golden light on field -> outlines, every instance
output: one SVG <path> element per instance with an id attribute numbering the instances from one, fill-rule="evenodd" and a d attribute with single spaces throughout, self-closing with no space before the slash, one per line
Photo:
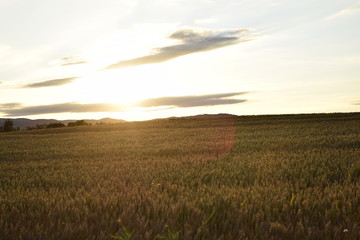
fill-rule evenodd
<path id="1" fill-rule="evenodd" d="M 359 225 L 360 163 L 359 159 L 360 114 L 356 113 L 332 114 L 265 116 L 206 116 L 168 119 L 140 122 L 127 122 L 110 125 L 85 126 L 35 130 L 0 134 L 0 177 L 0 233 L 8 239 L 62 239 L 94 239 L 105 240 L 124 235 L 125 230 L 133 233 L 136 239 L 285 239 L 333 239 L 358 239 Z M 177 235 L 173 238 L 168 237 L 170 230 Z"/>

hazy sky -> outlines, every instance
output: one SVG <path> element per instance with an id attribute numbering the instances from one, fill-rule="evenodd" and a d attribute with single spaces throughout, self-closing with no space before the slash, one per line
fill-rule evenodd
<path id="1" fill-rule="evenodd" d="M 240 115 L 249 114 L 311 113 L 322 112 L 347 112 L 360 111 L 360 0 L 151 0 L 0 0 L 0 118 L 54 118 L 61 119 L 114 117 L 129 120 L 140 120 L 164 117 L 202 114 L 227 113 Z"/>

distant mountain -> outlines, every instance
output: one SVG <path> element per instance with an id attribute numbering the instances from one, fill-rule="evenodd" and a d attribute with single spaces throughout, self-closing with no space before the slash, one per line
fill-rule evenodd
<path id="1" fill-rule="evenodd" d="M 36 127 L 36 125 L 48 124 L 52 123 L 56 123 L 60 122 L 66 125 L 70 122 L 74 122 L 77 120 L 66 120 L 46 119 L 35 119 L 35 120 L 24 118 L 14 118 L 16 119 L 8 118 L 0 118 L 0 126 L 2 126 L 4 122 L 8 119 L 12 120 L 15 128 L 19 127 L 21 129 L 25 129 L 28 127 Z M 109 124 L 125 122 L 125 120 L 114 119 L 110 118 L 104 118 L 99 120 L 91 119 L 82 119 L 85 121 L 92 124 L 101 123 Z"/>

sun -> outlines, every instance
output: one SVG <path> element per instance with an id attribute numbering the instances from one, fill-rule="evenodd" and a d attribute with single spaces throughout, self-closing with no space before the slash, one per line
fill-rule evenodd
<path id="1" fill-rule="evenodd" d="M 166 96 L 175 92 L 176 91 L 169 82 L 169 73 L 165 68 L 165 70 L 158 66 L 148 64 L 150 65 L 135 67 L 89 73 L 77 81 L 76 86 L 79 95 L 83 102 L 90 103 L 100 102 L 105 103 L 112 103 L 130 107 L 135 105 L 140 101 L 145 99 Z"/>
<path id="2" fill-rule="evenodd" d="M 88 64 L 66 66 L 65 70 L 73 71 L 72 75 L 76 75 L 80 76 L 72 85 L 73 97 L 79 101 L 85 103 L 113 103 L 122 105 L 131 106 L 142 100 L 146 99 L 179 94 L 179 90 L 174 83 L 173 69 L 167 67 L 167 63 L 155 64 L 150 64 L 138 66 L 108 70 L 104 70 L 106 67 L 119 61 L 136 58 L 140 56 L 148 55 L 154 46 L 160 46 L 172 44 L 174 40 L 170 40 L 165 37 L 173 26 L 164 25 L 164 26 L 139 25 L 133 29 L 123 30 L 119 31 L 108 37 L 106 41 L 102 41 L 83 50 L 83 54 L 79 54 Z M 147 38 L 147 42 L 142 40 Z M 64 67 L 60 70 L 64 71 Z"/>

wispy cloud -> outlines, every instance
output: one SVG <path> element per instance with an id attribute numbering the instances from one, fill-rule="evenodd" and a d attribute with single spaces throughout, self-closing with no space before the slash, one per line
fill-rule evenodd
<path id="1" fill-rule="evenodd" d="M 353 6 L 342 10 L 332 15 L 325 18 L 325 20 L 330 20 L 341 17 L 346 16 L 352 15 L 360 13 L 360 4 L 357 4 Z"/>
<path id="2" fill-rule="evenodd" d="M 84 64 L 88 63 L 88 62 L 84 60 L 79 56 L 75 55 L 76 56 L 70 56 L 61 58 L 59 61 L 59 65 L 62 66 L 76 65 L 80 64 Z"/>
<path id="3" fill-rule="evenodd" d="M 19 108 L 19 105 L 15 106 L 11 108 L 0 109 L 0 112 L 4 113 L 7 116 L 13 117 L 16 116 L 23 116 L 43 114 L 58 113 L 68 113 L 103 112 L 117 112 L 121 111 L 121 106 L 114 104 L 103 103 L 87 104 L 81 104 L 72 102 L 70 103 L 66 103 L 45 105 L 22 107 Z"/>
<path id="4" fill-rule="evenodd" d="M 65 63 L 61 64 L 61 66 L 76 65 L 81 64 L 85 64 L 89 62 L 85 61 L 75 61 L 73 62 Z"/>
<path id="5" fill-rule="evenodd" d="M 72 77 L 68 78 L 56 79 L 40 82 L 34 83 L 22 86 L 22 88 L 35 88 L 50 87 L 64 85 L 72 82 L 78 78 L 79 77 Z"/>
<path id="6" fill-rule="evenodd" d="M 120 61 L 105 68 L 104 70 L 128 67 L 146 64 L 159 63 L 188 54 L 207 51 L 228 46 L 237 44 L 243 42 L 253 40 L 249 37 L 251 36 L 249 29 L 223 30 L 209 30 L 187 29 L 184 29 L 173 32 L 168 38 L 180 41 L 179 44 L 154 49 L 154 54 L 144 56 L 137 58 L 121 61 Z"/>
<path id="7" fill-rule="evenodd" d="M 4 103 L 0 104 L 0 112 L 5 109 L 12 109 L 18 107 L 22 105 L 21 103 Z"/>
<path id="8" fill-rule="evenodd" d="M 211 94 L 207 95 L 189 96 L 166 97 L 147 99 L 138 104 L 142 107 L 154 107 L 165 106 L 185 108 L 193 107 L 208 106 L 220 105 L 233 104 L 242 103 L 247 100 L 241 99 L 230 99 L 229 97 L 239 96 L 244 94 L 248 92 L 236 92 L 234 93 Z"/>

